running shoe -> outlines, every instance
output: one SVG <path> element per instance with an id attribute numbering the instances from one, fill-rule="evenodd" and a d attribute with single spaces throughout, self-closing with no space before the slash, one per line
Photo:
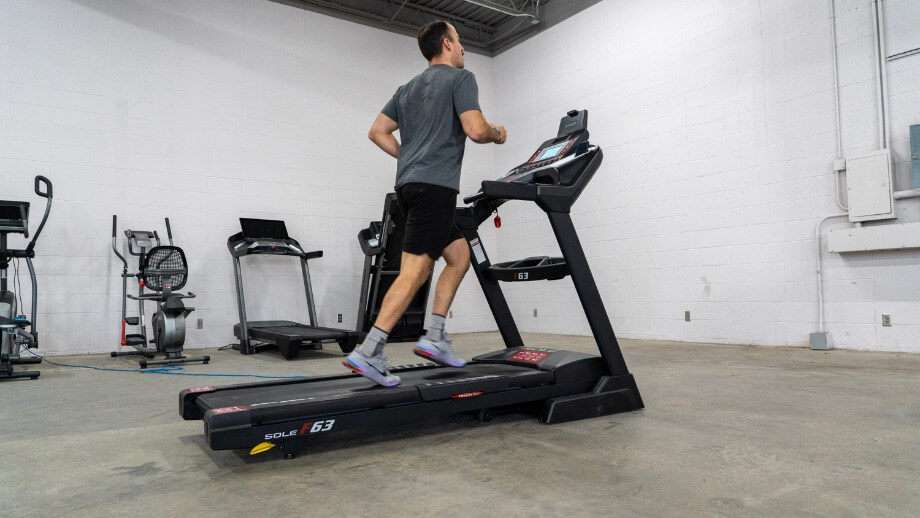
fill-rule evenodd
<path id="1" fill-rule="evenodd" d="M 352 371 L 368 378 L 381 386 L 392 387 L 400 384 L 401 380 L 399 376 L 394 375 L 389 372 L 390 366 L 385 355 L 381 354 L 369 357 L 362 354 L 359 350 L 356 349 L 343 360 L 343 364 Z"/>
<path id="2" fill-rule="evenodd" d="M 445 334 L 445 340 L 435 341 L 427 336 L 423 336 L 416 345 L 413 350 L 414 354 L 438 364 L 445 366 L 461 368 L 467 364 L 467 361 L 455 355 L 451 345 L 451 341 L 447 339 Z"/>

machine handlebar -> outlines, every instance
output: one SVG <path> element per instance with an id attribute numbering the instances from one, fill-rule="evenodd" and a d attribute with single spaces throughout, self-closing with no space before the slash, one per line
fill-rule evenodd
<path id="1" fill-rule="evenodd" d="M 166 227 L 169 241 L 171 247 L 173 245 L 173 241 L 169 219 L 168 216 L 165 220 Z"/>
<path id="2" fill-rule="evenodd" d="M 53 197 L 53 187 L 51 181 L 47 178 L 38 174 L 35 178 L 35 190 L 36 194 L 47 199 L 45 210 L 41 222 L 26 249 L 27 253 L 31 253 L 35 246 L 36 242 L 46 223 L 49 215 Z M 45 193 L 40 190 L 40 184 L 44 184 L 45 188 Z"/>
<path id="3" fill-rule="evenodd" d="M 485 198 L 485 193 L 481 191 L 473 195 L 463 198 L 464 205 L 465 204 L 470 204 L 475 202 L 481 199 Z"/>
<path id="4" fill-rule="evenodd" d="M 112 240 L 112 247 L 114 252 L 119 259 L 123 262 L 124 266 L 123 275 L 127 270 L 128 265 L 125 258 L 117 249 L 117 215 L 113 215 Z"/>
<path id="5" fill-rule="evenodd" d="M 52 184 L 49 179 L 41 175 L 37 175 L 35 178 L 34 188 L 35 192 L 38 196 L 50 199 L 53 197 L 53 188 Z M 43 193 L 40 189 L 42 183 L 45 187 L 45 191 Z"/>

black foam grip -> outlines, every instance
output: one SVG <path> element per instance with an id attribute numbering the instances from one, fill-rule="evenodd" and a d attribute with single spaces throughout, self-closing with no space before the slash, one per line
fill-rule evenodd
<path id="1" fill-rule="evenodd" d="M 35 193 L 39 196 L 47 198 L 53 198 L 53 189 L 52 184 L 49 179 L 38 174 L 35 178 L 35 183 L 34 185 Z M 44 193 L 39 189 L 42 183 L 45 185 L 46 189 Z"/>

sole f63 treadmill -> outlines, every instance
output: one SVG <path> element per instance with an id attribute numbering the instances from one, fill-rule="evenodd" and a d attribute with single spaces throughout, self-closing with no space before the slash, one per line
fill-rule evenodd
<path id="1" fill-rule="evenodd" d="M 319 350 L 324 342 L 337 342 L 344 353 L 351 352 L 357 344 L 358 333 L 348 330 L 318 326 L 308 260 L 322 257 L 323 251 L 306 252 L 298 242 L 289 236 L 284 221 L 240 218 L 242 231 L 229 237 L 227 245 L 233 259 L 240 323 L 234 326 L 234 334 L 241 341 L 233 347 L 246 355 L 257 353 L 257 343 L 277 347 L 285 359 L 296 358 L 303 347 Z M 249 255 L 285 255 L 299 258 L 308 307 L 309 324 L 287 321 L 251 321 L 247 318 L 240 258 Z"/>
<path id="2" fill-rule="evenodd" d="M 556 423 L 640 409 L 644 406 L 633 376 L 629 373 L 568 211 L 598 169 L 603 156 L 599 147 L 588 143 L 587 111 L 571 111 L 561 120 L 558 136 L 543 143 L 530 159 L 496 181 L 483 181 L 481 192 L 464 200 L 469 206 L 457 209 L 455 220 L 471 247 L 473 265 L 507 349 L 478 356 L 462 370 L 426 364 L 401 366 L 392 370 L 403 378 L 401 386 L 383 388 L 356 374 L 351 374 L 220 387 L 205 387 L 182 390 L 179 396 L 179 414 L 186 420 L 203 420 L 206 440 L 212 449 L 249 449 L 252 455 L 278 447 L 292 458 L 314 435 L 436 416 L 514 406 L 538 407 L 541 422 Z M 554 348 L 525 348 L 498 281 L 555 280 L 570 274 L 600 351 L 600 356 Z M 561 258 L 534 258 L 491 265 L 478 234 L 478 226 L 507 200 L 533 201 L 547 213 L 563 254 Z"/>

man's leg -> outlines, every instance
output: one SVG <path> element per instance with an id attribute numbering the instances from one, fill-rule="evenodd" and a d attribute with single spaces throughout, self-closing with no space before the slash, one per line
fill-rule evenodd
<path id="1" fill-rule="evenodd" d="M 434 314 L 446 316 L 452 303 L 454 296 L 470 265 L 470 253 L 466 240 L 461 238 L 454 241 L 445 248 L 442 256 L 445 260 L 446 266 L 439 276 L 436 287 L 433 309 Z"/>
<path id="2" fill-rule="evenodd" d="M 400 267 L 400 272 L 397 278 L 389 288 L 382 301 L 380 310 L 374 326 L 386 333 L 391 331 L 406 310 L 420 288 L 426 282 L 431 271 L 434 261 L 427 253 L 419 255 L 403 252 Z"/>
<path id="3" fill-rule="evenodd" d="M 438 279 L 436 287 L 432 318 L 426 335 L 420 339 L 414 350 L 416 355 L 429 359 L 443 365 L 455 367 L 463 367 L 467 362 L 454 354 L 450 343 L 444 330 L 445 320 L 458 287 L 470 265 L 469 249 L 465 240 L 461 238 L 453 241 L 444 249 L 443 256 L 447 264 Z"/>
<path id="4" fill-rule="evenodd" d="M 377 320 L 363 342 L 343 361 L 344 365 L 353 371 L 363 375 L 383 386 L 395 386 L 401 381 L 399 377 L 390 373 L 382 352 L 389 333 L 405 311 L 419 289 L 426 282 L 434 260 L 427 254 L 419 255 L 403 252 L 400 273 L 385 294 Z"/>

